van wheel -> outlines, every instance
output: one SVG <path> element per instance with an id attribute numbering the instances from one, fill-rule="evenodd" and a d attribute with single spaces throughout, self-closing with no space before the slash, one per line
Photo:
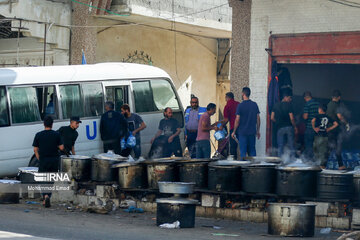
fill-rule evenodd
<path id="1" fill-rule="evenodd" d="M 39 161 L 36 157 L 35 154 L 31 159 L 29 163 L 28 167 L 39 167 Z"/>

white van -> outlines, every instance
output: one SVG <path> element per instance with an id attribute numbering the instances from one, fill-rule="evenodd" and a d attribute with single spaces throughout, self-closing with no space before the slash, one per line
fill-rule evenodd
<path id="1" fill-rule="evenodd" d="M 115 110 L 120 112 L 120 107 L 125 103 L 129 104 L 132 112 L 140 114 L 147 126 L 141 133 L 142 156 L 147 156 L 151 146 L 150 141 L 157 131 L 159 122 L 163 117 L 163 109 L 170 106 L 174 111 L 174 116 L 179 122 L 181 127 L 184 127 L 183 107 L 169 75 L 164 71 L 155 67 L 144 65 L 128 63 L 102 63 L 91 65 L 83 65 L 15 68 L 0 68 L 0 177 L 13 175 L 17 173 L 18 167 L 31 166 L 35 159 L 32 144 L 35 134 L 44 129 L 42 119 L 49 114 L 55 119 L 53 129 L 56 130 L 63 126 L 69 125 L 70 116 L 80 116 L 82 122 L 78 130 L 79 135 L 75 147 L 77 154 L 90 156 L 103 152 L 103 147 L 99 130 L 99 123 L 101 115 L 104 111 L 104 101 L 113 101 L 115 105 Z M 184 147 L 183 130 L 180 137 L 182 146 Z"/>

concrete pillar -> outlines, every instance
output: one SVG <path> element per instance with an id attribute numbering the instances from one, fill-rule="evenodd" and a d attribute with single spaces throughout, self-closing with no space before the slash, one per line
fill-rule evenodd
<path id="1" fill-rule="evenodd" d="M 74 65 L 81 64 L 82 60 L 82 50 L 84 51 L 87 63 L 88 64 L 92 64 L 96 62 L 97 27 L 88 27 L 91 26 L 95 26 L 96 24 L 93 16 L 97 14 L 97 10 L 88 6 L 78 3 L 72 1 L 72 8 L 73 12 L 72 17 L 72 25 L 75 27 L 72 27 L 71 44 L 71 60 L 70 64 Z M 92 6 L 98 6 L 99 0 L 92 0 Z M 89 0 L 77 0 L 85 4 L 89 4 Z"/>
<path id="2" fill-rule="evenodd" d="M 250 52 L 250 38 L 251 16 L 251 8 L 252 0 L 229 0 L 229 4 L 232 9 L 232 39 L 231 62 L 231 70 L 230 85 L 230 89 L 234 94 L 236 99 L 240 99 L 242 87 L 249 86 L 249 74 Z"/>

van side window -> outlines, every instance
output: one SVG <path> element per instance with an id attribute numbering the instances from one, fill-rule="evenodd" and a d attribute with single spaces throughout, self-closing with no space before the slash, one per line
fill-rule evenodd
<path id="1" fill-rule="evenodd" d="M 78 85 L 67 85 L 63 86 L 60 86 L 59 89 L 60 91 L 61 105 L 64 119 L 68 119 L 72 117 L 72 116 L 76 116 L 83 117 L 83 104 L 81 99 L 80 90 L 80 86 Z"/>
<path id="2" fill-rule="evenodd" d="M 38 104 L 38 100 L 37 95 L 36 88 L 32 87 L 14 87 L 10 88 L 9 87 L 10 103 L 11 109 L 12 123 L 25 123 L 32 122 L 41 121 L 41 119 Z"/>
<path id="3" fill-rule="evenodd" d="M 138 113 L 145 112 L 149 112 L 158 111 L 161 109 L 158 109 L 154 101 L 153 93 L 151 88 L 150 85 L 150 81 L 135 81 L 133 82 L 132 83 L 134 96 L 136 113 L 137 111 Z"/>
<path id="4" fill-rule="evenodd" d="M 128 86 L 124 85 L 122 86 L 112 86 L 106 87 L 106 101 L 110 101 L 114 102 L 115 107 L 115 111 L 121 112 L 121 106 L 126 103 L 128 103 Z"/>
<path id="5" fill-rule="evenodd" d="M 50 116 L 54 119 L 58 119 L 57 97 L 56 96 L 55 86 L 37 86 L 36 89 L 38 101 L 39 111 L 40 111 L 41 119 L 44 119 L 45 116 Z"/>
<path id="6" fill-rule="evenodd" d="M 9 119 L 8 104 L 6 92 L 5 87 L 0 87 L 0 127 L 3 126 L 8 126 L 9 124 Z"/>
<path id="7" fill-rule="evenodd" d="M 88 117 L 97 116 L 101 115 L 103 112 L 103 108 L 104 104 L 102 87 L 101 83 L 90 83 L 88 84 L 83 84 L 81 85 L 83 97 L 84 99 L 84 108 L 85 112 L 84 113 L 84 117 Z"/>
<path id="8" fill-rule="evenodd" d="M 154 98 L 155 106 L 156 104 L 157 109 L 162 110 L 168 107 L 172 108 L 174 110 L 179 110 L 180 108 L 179 104 L 174 91 L 171 85 L 168 81 L 164 80 L 151 80 L 151 86 Z"/>

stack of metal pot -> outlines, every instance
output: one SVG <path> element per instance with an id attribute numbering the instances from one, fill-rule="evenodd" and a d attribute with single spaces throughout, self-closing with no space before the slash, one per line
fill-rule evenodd
<path id="1" fill-rule="evenodd" d="M 108 182 L 117 181 L 117 172 L 115 168 L 112 168 L 112 165 L 123 162 L 127 161 L 129 159 L 116 154 L 109 152 L 107 153 L 103 153 L 92 157 L 91 174 L 91 180 L 95 181 L 104 182 Z"/>
<path id="2" fill-rule="evenodd" d="M 180 194 L 189 194 L 193 193 L 193 189 L 196 183 L 172 182 L 158 182 L 159 188 L 160 193 L 171 193 L 175 196 L 168 198 L 161 198 L 156 200 L 157 206 L 157 214 L 156 221 L 158 226 L 165 223 L 172 223 L 178 221 L 180 222 L 180 228 L 193 228 L 195 224 L 195 217 L 196 207 L 199 203 L 198 201 L 193 199 L 185 198 L 180 197 Z"/>
<path id="3" fill-rule="evenodd" d="M 219 191 L 236 192 L 241 190 L 241 168 L 247 166 L 252 162 L 246 161 L 224 160 L 220 160 L 210 163 L 208 166 L 208 190 Z"/>
<path id="4" fill-rule="evenodd" d="M 86 181 L 90 180 L 91 176 L 91 164 L 92 160 L 89 156 L 73 155 L 68 156 L 62 155 L 61 158 L 60 170 L 63 172 L 67 173 L 70 179 L 74 179 L 78 181 Z"/>

